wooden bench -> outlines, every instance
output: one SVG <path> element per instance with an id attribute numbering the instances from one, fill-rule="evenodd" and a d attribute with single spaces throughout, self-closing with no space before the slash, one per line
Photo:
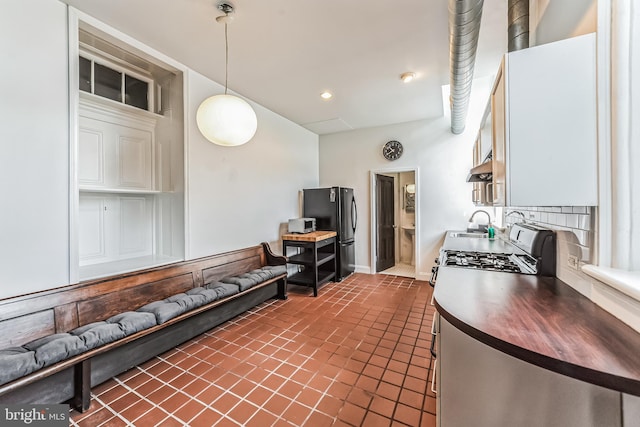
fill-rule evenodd
<path id="1" fill-rule="evenodd" d="M 273 254 L 266 242 L 261 245 L 217 255 L 119 275 L 54 289 L 0 300 L 0 349 L 21 346 L 36 339 L 67 331 L 129 311 L 133 311 L 149 303 L 170 297 L 230 276 L 236 276 L 266 266 L 286 266 L 286 258 Z M 0 386 L 0 403 L 57 403 L 68 402 L 83 411 L 89 408 L 91 388 L 228 320 L 271 298 L 286 299 L 287 270 L 274 277 L 243 291 L 185 312 L 167 321 L 37 370 Z"/>

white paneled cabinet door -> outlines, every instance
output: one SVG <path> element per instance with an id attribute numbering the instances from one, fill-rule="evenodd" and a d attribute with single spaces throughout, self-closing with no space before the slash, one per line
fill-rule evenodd
<path id="1" fill-rule="evenodd" d="M 595 65 L 595 33 L 508 53 L 502 62 L 491 97 L 493 126 L 493 182 L 494 204 L 500 206 L 596 206 L 598 201 L 597 187 L 596 90 Z"/>
<path id="2" fill-rule="evenodd" d="M 596 90 L 595 61 L 595 34 L 590 34 L 533 48 L 524 54 L 519 51 L 509 54 L 509 106 L 509 171 L 512 191 L 508 194 L 514 206 L 543 206 L 588 205 L 597 205 Z"/>
<path id="3" fill-rule="evenodd" d="M 154 245 L 153 234 L 154 224 L 153 209 L 154 203 L 153 196 L 147 195 L 123 195 L 94 193 L 90 194 L 83 193 L 80 197 L 79 206 L 79 237 L 80 266 L 90 265 L 152 255 Z"/>
<path id="4" fill-rule="evenodd" d="M 78 174 L 79 184 L 86 186 L 106 186 L 104 172 L 105 162 L 104 133 L 99 130 L 89 128 L 86 123 L 82 123 L 79 132 Z"/>
<path id="5" fill-rule="evenodd" d="M 105 231 L 106 222 L 105 217 L 107 210 L 107 204 L 105 196 L 90 196 L 82 195 L 79 200 L 79 247 L 80 265 L 84 265 L 108 261 L 108 253 L 105 240 Z"/>
<path id="6" fill-rule="evenodd" d="M 133 190 L 150 191 L 155 190 L 154 181 L 154 136 L 152 128 L 136 127 L 108 121 L 109 117 L 100 118 L 81 116 L 79 122 L 78 177 L 81 188 L 88 189 L 110 189 L 114 191 L 125 190 Z"/>
<path id="7" fill-rule="evenodd" d="M 116 156 L 118 163 L 118 174 L 117 187 L 152 190 L 152 144 L 151 133 L 130 128 L 120 127 L 118 129 Z"/>
<path id="8" fill-rule="evenodd" d="M 146 256 L 152 255 L 153 250 L 153 200 L 149 200 L 145 197 L 121 196 L 119 200 L 119 250 L 118 258 L 124 258 Z"/>

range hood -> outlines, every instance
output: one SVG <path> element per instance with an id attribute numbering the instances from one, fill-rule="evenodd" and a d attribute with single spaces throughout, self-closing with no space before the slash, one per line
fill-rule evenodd
<path id="1" fill-rule="evenodd" d="M 482 163 L 476 166 L 471 169 L 466 181 L 469 182 L 490 182 L 492 179 L 492 162 L 491 158 Z"/>

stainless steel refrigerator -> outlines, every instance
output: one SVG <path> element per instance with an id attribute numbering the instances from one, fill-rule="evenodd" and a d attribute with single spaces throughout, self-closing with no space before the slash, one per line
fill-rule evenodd
<path id="1" fill-rule="evenodd" d="M 336 281 L 340 281 L 355 271 L 355 234 L 357 223 L 357 208 L 353 189 L 342 187 L 330 187 L 332 188 L 303 189 L 303 216 L 309 218 L 316 218 L 316 230 L 336 231 L 337 235 L 337 262 Z"/>

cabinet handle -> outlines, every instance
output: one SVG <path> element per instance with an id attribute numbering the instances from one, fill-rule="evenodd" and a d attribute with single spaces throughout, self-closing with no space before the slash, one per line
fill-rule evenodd
<path id="1" fill-rule="evenodd" d="M 437 359 L 435 359 L 434 362 L 432 377 L 431 386 L 431 391 L 435 394 L 437 394 L 437 391 L 435 386 L 437 367 Z"/>
<path id="2" fill-rule="evenodd" d="M 492 183 L 487 183 L 486 187 L 485 188 L 485 199 L 488 201 L 486 202 L 491 201 L 491 203 L 495 202 L 494 194 L 493 192 L 493 188 L 494 184 Z"/>
<path id="3" fill-rule="evenodd" d="M 478 201 L 477 198 L 477 194 L 478 190 L 477 189 L 473 189 L 472 192 L 472 203 L 476 203 Z"/>

